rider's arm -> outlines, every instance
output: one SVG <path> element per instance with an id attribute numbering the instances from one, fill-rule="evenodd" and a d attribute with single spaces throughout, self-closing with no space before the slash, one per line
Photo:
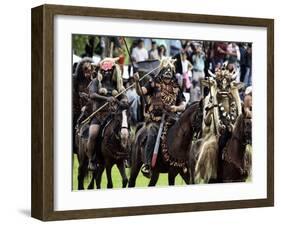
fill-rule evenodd
<path id="1" fill-rule="evenodd" d="M 141 87 L 139 81 L 139 77 L 138 73 L 135 73 L 134 76 L 136 87 L 136 91 L 139 96 L 146 95 L 148 92 L 147 88 L 143 86 L 144 87 Z"/>
<path id="2" fill-rule="evenodd" d="M 186 106 L 185 102 L 181 102 L 180 105 L 177 106 L 177 112 L 181 112 L 185 110 L 185 106 Z"/>
<path id="3" fill-rule="evenodd" d="M 107 101 L 108 99 L 108 97 L 98 94 L 98 82 L 100 82 L 96 79 L 95 79 L 90 83 L 89 88 L 89 97 L 94 100 L 96 99 L 101 100 Z"/>
<path id="4" fill-rule="evenodd" d="M 179 92 L 177 96 L 177 104 L 173 106 L 171 106 L 171 111 L 174 112 L 181 112 L 185 110 L 186 105 L 185 100 L 186 100 L 182 92 Z"/>
<path id="5" fill-rule="evenodd" d="M 93 94 L 89 94 L 89 97 L 94 100 L 94 99 L 105 100 L 105 101 L 108 100 L 108 97 L 100 95 L 96 93 L 91 93 Z"/>
<path id="6" fill-rule="evenodd" d="M 170 111 L 173 112 L 183 112 L 185 110 L 185 106 L 186 106 L 185 102 L 182 102 L 178 105 L 173 105 L 170 107 Z"/>

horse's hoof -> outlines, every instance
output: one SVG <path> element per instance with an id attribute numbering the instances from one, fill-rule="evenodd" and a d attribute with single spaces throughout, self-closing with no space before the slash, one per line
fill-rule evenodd
<path id="1" fill-rule="evenodd" d="M 145 165 L 144 165 L 141 170 L 142 173 L 144 177 L 148 178 L 149 180 L 151 178 L 151 174 L 152 174 L 149 166 Z"/>

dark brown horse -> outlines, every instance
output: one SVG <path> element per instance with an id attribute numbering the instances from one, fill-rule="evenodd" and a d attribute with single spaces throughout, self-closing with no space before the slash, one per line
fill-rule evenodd
<path id="1" fill-rule="evenodd" d="M 227 143 L 223 151 L 221 164 L 219 164 L 218 175 L 220 182 L 244 182 L 251 173 L 251 151 L 247 150 L 252 141 L 252 123 L 251 116 L 249 116 L 244 112 L 237 118 L 231 137 Z"/>
<path id="2" fill-rule="evenodd" d="M 148 186 L 155 186 L 159 177 L 159 173 L 168 173 L 168 177 L 169 185 L 174 185 L 175 181 L 175 178 L 179 173 L 187 185 L 189 181 L 188 159 L 189 155 L 188 153 L 191 146 L 194 134 L 200 130 L 201 126 L 202 118 L 200 118 L 200 111 L 202 113 L 201 102 L 194 102 L 186 108 L 186 110 L 181 114 L 179 119 L 168 129 L 167 134 L 167 148 L 168 152 L 164 153 L 163 150 L 162 145 L 160 145 L 156 164 L 152 171 L 151 179 Z M 144 124 L 136 133 L 135 141 L 133 145 L 132 151 L 131 164 L 131 170 L 129 182 L 129 187 L 134 187 L 136 182 L 137 177 L 141 167 L 144 162 L 145 157 L 145 153 L 144 148 L 146 140 L 146 128 Z M 178 167 L 181 165 L 185 165 L 185 167 Z M 197 122 L 199 126 L 195 126 Z M 168 154 L 168 160 L 166 159 Z"/>
<path id="3" fill-rule="evenodd" d="M 125 163 L 128 159 L 129 153 L 130 148 L 129 137 L 124 136 L 121 132 L 122 128 L 122 121 L 124 116 L 129 122 L 129 111 L 124 111 L 124 110 L 124 106 L 119 105 L 116 111 L 111 113 L 105 121 L 100 132 L 96 145 L 96 150 L 97 169 L 92 172 L 92 178 L 90 184 L 88 185 L 88 189 L 93 189 L 96 181 L 97 190 L 101 188 L 102 173 L 106 168 L 107 182 L 107 188 L 113 188 L 111 173 L 112 166 L 116 164 L 118 168 L 122 178 L 122 186 L 126 187 L 128 181 L 127 177 L 125 173 Z M 84 179 L 88 172 L 88 158 L 86 154 L 87 150 L 87 146 L 88 132 L 89 125 L 87 124 L 80 128 L 76 136 L 78 145 L 78 158 L 79 162 L 78 175 L 78 190 L 84 189 Z"/>
<path id="4" fill-rule="evenodd" d="M 130 144 L 129 123 L 130 119 L 130 115 L 128 110 L 125 111 L 124 106 L 121 104 L 115 112 L 111 112 L 109 118 L 104 126 L 98 139 L 100 142 L 97 148 L 97 158 L 98 166 L 96 172 L 93 172 L 93 176 L 88 188 L 90 189 L 94 188 L 94 183 L 96 180 L 96 187 L 99 189 L 101 186 L 101 180 L 104 169 L 106 170 L 107 182 L 107 188 L 113 188 L 112 176 L 111 173 L 112 167 L 116 164 L 122 178 L 122 186 L 123 188 L 127 186 L 128 180 L 125 170 L 127 161 L 129 160 Z M 122 128 L 122 121 L 125 120 L 128 124 L 128 128 Z M 124 130 L 128 132 L 123 134 Z M 132 104 L 129 102 L 129 106 Z M 128 106 L 125 106 L 127 110 Z"/>
<path id="5" fill-rule="evenodd" d="M 88 133 L 89 125 L 87 124 L 83 126 L 81 126 L 76 128 L 76 132 L 75 139 L 78 149 L 77 155 L 78 159 L 79 166 L 78 167 L 78 190 L 83 190 L 84 188 L 84 179 L 85 177 L 88 173 L 88 158 L 86 153 L 87 151 L 87 147 Z"/>

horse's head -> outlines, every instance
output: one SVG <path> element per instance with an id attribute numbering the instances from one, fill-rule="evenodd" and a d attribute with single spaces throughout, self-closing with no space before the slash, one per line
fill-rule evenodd
<path id="1" fill-rule="evenodd" d="M 129 133 L 130 112 L 129 110 L 128 110 L 132 103 L 133 102 L 129 102 L 129 103 L 125 100 L 120 100 L 122 101 L 118 101 L 118 106 L 116 111 L 112 113 L 113 115 L 113 119 L 115 124 L 114 129 L 115 135 L 118 140 L 120 140 L 122 148 L 126 149 L 128 147 Z"/>
<path id="2" fill-rule="evenodd" d="M 227 68 L 228 62 L 225 62 L 221 68 L 219 68 L 213 73 L 210 71 L 208 71 L 210 76 L 214 79 L 215 79 L 217 86 L 217 91 L 221 96 L 225 96 L 229 94 L 230 93 L 232 89 L 236 89 L 236 88 L 240 89 L 242 87 L 242 83 L 238 83 L 235 81 L 238 74 L 238 71 L 235 70 L 231 71 Z"/>

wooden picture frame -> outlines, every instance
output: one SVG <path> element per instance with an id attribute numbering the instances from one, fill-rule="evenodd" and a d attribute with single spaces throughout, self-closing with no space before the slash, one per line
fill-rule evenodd
<path id="1" fill-rule="evenodd" d="M 54 220 L 76 219 L 135 215 L 173 213 L 178 212 L 227 209 L 274 206 L 274 19 L 269 19 L 204 15 L 130 10 L 68 6 L 52 5 L 43 5 L 32 9 L 32 117 L 32 188 L 31 213 L 32 217 L 45 221 Z M 62 15 L 135 19 L 148 20 L 178 22 L 183 22 L 225 25 L 233 25 L 263 27 L 267 29 L 267 161 L 267 198 L 263 199 L 255 199 L 231 201 L 204 202 L 196 203 L 184 203 L 164 205 L 144 206 L 113 208 L 90 209 L 62 211 L 54 211 L 54 155 L 53 150 L 54 140 L 53 136 L 54 130 L 54 70 L 54 15 Z"/>

